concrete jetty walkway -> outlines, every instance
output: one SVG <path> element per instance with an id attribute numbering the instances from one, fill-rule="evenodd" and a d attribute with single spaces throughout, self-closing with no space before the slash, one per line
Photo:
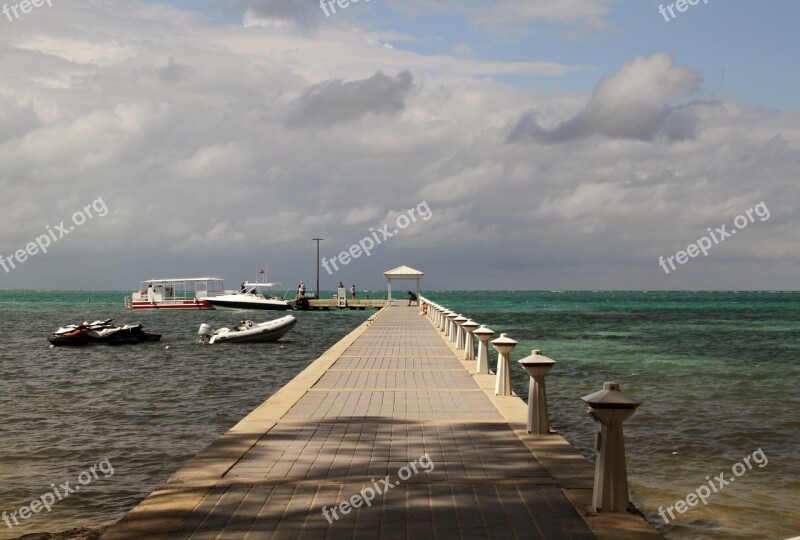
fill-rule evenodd
<path id="1" fill-rule="evenodd" d="M 593 468 L 558 435 L 532 436 L 525 433 L 525 404 L 517 397 L 494 397 L 492 376 L 471 375 L 472 362 L 465 364 L 418 308 L 395 304 L 373 315 L 178 472 L 103 536 L 107 540 L 151 538 L 223 539 L 318 538 L 523 538 L 528 539 L 661 538 L 642 518 L 629 514 L 591 515 L 582 510 L 590 503 Z"/>

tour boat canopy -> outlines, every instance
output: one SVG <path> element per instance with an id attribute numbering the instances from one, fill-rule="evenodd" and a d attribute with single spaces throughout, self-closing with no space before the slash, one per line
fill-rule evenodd
<path id="1" fill-rule="evenodd" d="M 199 278 L 186 278 L 164 279 L 154 279 L 144 280 L 143 283 L 164 283 L 187 282 L 222 282 L 225 280 L 223 278 L 215 277 L 203 277 Z"/>

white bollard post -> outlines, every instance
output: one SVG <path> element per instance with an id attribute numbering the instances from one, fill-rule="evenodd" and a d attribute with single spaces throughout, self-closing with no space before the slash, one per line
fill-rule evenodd
<path id="1" fill-rule="evenodd" d="M 444 310 L 442 316 L 442 331 L 445 337 L 446 338 L 449 332 L 449 320 L 448 316 L 451 312 L 448 310 Z"/>
<path id="2" fill-rule="evenodd" d="M 456 330 L 456 325 L 454 321 L 458 316 L 457 314 L 451 311 L 447 314 L 448 324 L 448 328 L 446 333 L 448 341 L 455 342 Z"/>
<path id="3" fill-rule="evenodd" d="M 495 395 L 504 396 L 511 396 L 510 369 L 509 363 L 511 352 L 518 342 L 508 337 L 506 333 L 502 333 L 500 337 L 492 342 L 492 346 L 497 350 L 498 354 L 495 389 Z"/>
<path id="4" fill-rule="evenodd" d="M 463 323 L 469 319 L 460 314 L 453 320 L 456 325 L 456 336 L 455 342 L 457 351 L 462 351 L 464 347 L 464 336 Z"/>
<path id="5" fill-rule="evenodd" d="M 448 310 L 447 310 L 443 308 L 441 313 L 440 315 L 440 319 L 439 330 L 446 335 L 447 331 L 448 321 L 447 316 Z"/>
<path id="6" fill-rule="evenodd" d="M 495 333 L 494 331 L 482 324 L 478 329 L 473 332 L 479 341 L 478 346 L 478 352 L 476 362 L 476 374 L 489 374 L 488 345 L 488 341 Z"/>
<path id="7" fill-rule="evenodd" d="M 530 381 L 528 401 L 528 409 L 527 432 L 538 434 L 549 434 L 549 427 L 547 401 L 545 383 L 545 376 L 556 362 L 548 357 L 542 355 L 540 350 L 534 348 L 530 356 L 517 361 L 530 376 Z"/>
<path id="8" fill-rule="evenodd" d="M 596 444 L 597 456 L 593 492 L 592 508 L 597 511 L 612 512 L 626 512 L 629 505 L 629 498 L 622 422 L 633 415 L 640 402 L 621 392 L 619 384 L 612 382 L 605 382 L 602 390 L 581 398 L 588 406 L 588 414 L 601 425 Z"/>
<path id="9" fill-rule="evenodd" d="M 470 319 L 466 321 L 461 325 L 465 333 L 464 349 L 464 360 L 475 360 L 473 331 L 478 327 L 478 323 Z"/>

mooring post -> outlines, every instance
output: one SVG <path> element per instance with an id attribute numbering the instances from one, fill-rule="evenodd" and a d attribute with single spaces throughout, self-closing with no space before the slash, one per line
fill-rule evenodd
<path id="1" fill-rule="evenodd" d="M 588 405 L 588 414 L 601 425 L 596 442 L 597 456 L 593 492 L 592 508 L 597 511 L 612 512 L 626 512 L 629 505 L 629 499 L 624 442 L 622 423 L 633 414 L 641 403 L 620 391 L 620 385 L 614 382 L 605 382 L 602 390 L 580 398 Z"/>
<path id="2" fill-rule="evenodd" d="M 510 368 L 509 364 L 511 352 L 518 342 L 508 337 L 506 333 L 502 333 L 500 337 L 492 341 L 492 345 L 498 353 L 495 390 L 495 395 L 504 396 L 511 396 L 510 372 Z"/>
<path id="3" fill-rule="evenodd" d="M 489 375 L 488 345 L 488 341 L 495 333 L 494 331 L 482 324 L 478 329 L 473 332 L 479 341 L 478 346 L 478 351 L 476 363 L 476 374 Z"/>
<path id="4" fill-rule="evenodd" d="M 540 350 L 533 349 L 531 355 L 517 361 L 530 376 L 529 387 L 527 433 L 544 434 L 549 434 L 548 410 L 545 383 L 545 376 L 555 364 L 554 360 L 542 355 Z"/>

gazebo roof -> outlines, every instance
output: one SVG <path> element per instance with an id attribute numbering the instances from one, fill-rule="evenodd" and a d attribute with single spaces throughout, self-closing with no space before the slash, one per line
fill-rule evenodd
<path id="1" fill-rule="evenodd" d="M 385 271 L 383 275 L 388 278 L 407 278 L 412 279 L 421 278 L 425 274 L 420 271 L 404 265 L 393 269 L 386 272 Z"/>

